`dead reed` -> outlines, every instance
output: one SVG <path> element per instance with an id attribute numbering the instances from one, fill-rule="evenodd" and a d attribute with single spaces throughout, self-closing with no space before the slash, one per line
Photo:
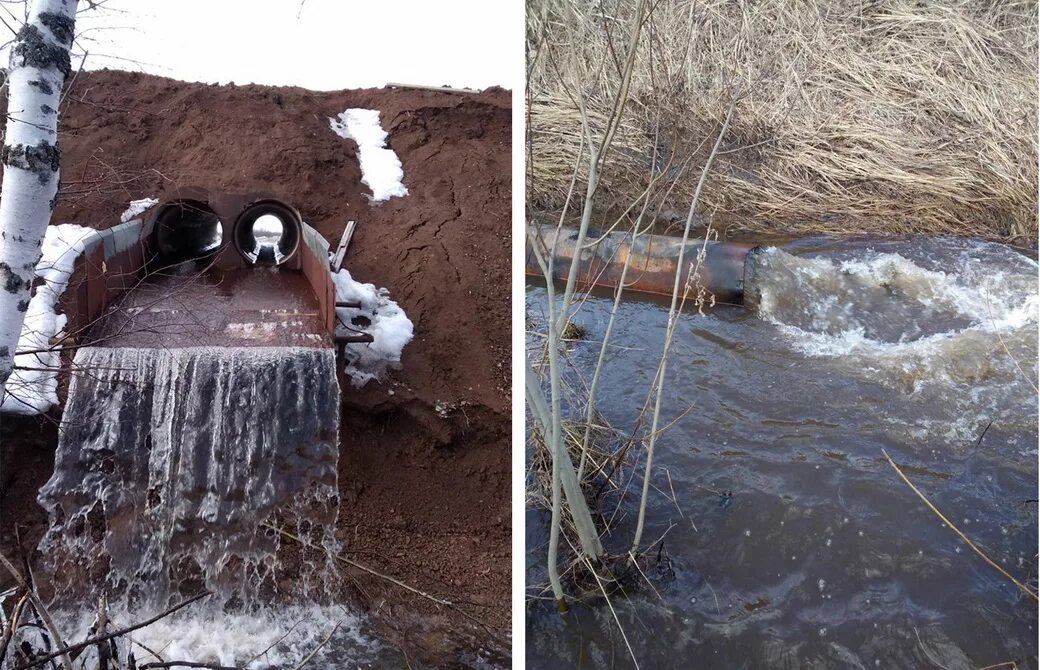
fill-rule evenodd
<path id="1" fill-rule="evenodd" d="M 642 191 L 652 170 L 669 162 L 671 154 L 704 156 L 703 139 L 719 132 L 735 81 L 747 90 L 702 195 L 702 208 L 721 231 L 759 233 L 901 234 L 918 233 L 970 235 L 1035 246 L 1037 233 L 1037 5 L 1025 1 L 922 3 L 906 0 L 785 1 L 669 0 L 655 4 L 645 21 L 630 85 L 630 98 L 601 171 L 598 198 L 602 208 L 624 207 Z M 609 121 L 624 66 L 618 47 L 636 0 L 596 3 L 532 1 L 529 6 L 530 136 L 528 203 L 536 209 L 559 209 L 566 196 L 582 138 L 582 111 L 572 90 L 580 82 L 585 115 L 595 134 Z M 691 199 L 697 176 L 689 173 L 672 195 L 671 208 L 680 212 Z M 579 162 L 579 181 L 587 178 L 588 165 Z"/>

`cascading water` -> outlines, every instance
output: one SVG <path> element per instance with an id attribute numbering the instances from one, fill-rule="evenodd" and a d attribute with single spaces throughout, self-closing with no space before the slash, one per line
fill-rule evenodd
<path id="1" fill-rule="evenodd" d="M 334 352 L 323 348 L 175 348 L 171 349 L 83 348 L 77 355 L 52 478 L 40 492 L 40 502 L 50 515 L 50 529 L 40 547 L 66 589 L 98 588 L 103 585 L 81 577 L 105 571 L 107 592 L 128 596 L 131 604 L 164 604 L 172 594 L 191 595 L 205 586 L 226 600 L 244 602 L 279 591 L 273 559 L 279 542 L 260 524 L 286 521 L 321 544 L 332 544 L 331 530 L 337 517 L 338 399 Z M 293 584 L 293 589 L 311 590 L 308 581 L 321 576 L 304 572 Z"/>
<path id="2" fill-rule="evenodd" d="M 50 527 L 39 547 L 46 584 L 53 585 L 56 608 L 71 630 L 87 631 L 100 593 L 107 595 L 113 617 L 124 624 L 136 622 L 206 589 L 214 594 L 180 613 L 140 631 L 134 639 L 162 652 L 167 659 L 243 664 L 282 636 L 294 619 L 309 622 L 248 667 L 299 661 L 337 623 L 340 637 L 325 651 L 364 659 L 376 646 L 359 636 L 360 619 L 334 604 L 335 567 L 327 555 L 336 551 L 339 396 L 334 351 L 324 348 L 274 347 L 199 347 L 174 349 L 86 347 L 77 353 L 52 477 L 39 494 L 40 503 L 49 513 Z M 286 546 L 269 526 L 281 528 L 329 552 L 304 551 L 292 543 Z"/>
<path id="3" fill-rule="evenodd" d="M 926 244 L 902 243 L 897 250 L 866 248 L 825 255 L 797 255 L 769 247 L 749 256 L 747 298 L 760 317 L 773 324 L 796 350 L 811 359 L 823 359 L 847 372 L 906 392 L 910 406 L 915 398 L 945 398 L 950 412 L 939 420 L 952 436 L 965 437 L 977 429 L 977 418 L 1016 420 L 1031 414 L 1022 410 L 1036 399 L 1030 385 L 1037 379 L 1036 331 L 1038 314 L 1037 263 L 1005 246 L 953 238 L 931 240 Z"/>

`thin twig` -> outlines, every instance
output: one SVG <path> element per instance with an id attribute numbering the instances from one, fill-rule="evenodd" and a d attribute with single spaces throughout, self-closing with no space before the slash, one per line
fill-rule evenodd
<path id="1" fill-rule="evenodd" d="M 16 568 L 1 552 L 0 560 L 19 585 L 24 589 L 29 596 L 30 601 L 42 620 L 55 645 L 59 647 L 65 647 L 64 643 L 47 609 L 42 602 Z M 32 667 L 55 658 L 60 658 L 65 669 L 72 670 L 72 661 L 68 654 L 70 649 L 60 649 L 41 661 L 35 662 L 30 665 L 22 667 Z M 15 670 L 23 670 L 21 667 Z"/>
<path id="2" fill-rule="evenodd" d="M 328 643 L 339 628 L 341 624 L 340 623 L 336 623 L 332 630 L 325 639 L 302 660 L 299 664 L 295 666 L 294 670 L 299 670 L 305 666 L 317 653 L 322 648 Z"/>
<path id="3" fill-rule="evenodd" d="M 261 525 L 301 544 L 302 546 L 324 552 L 338 561 L 356 568 L 379 578 L 390 582 L 413 593 L 433 602 L 442 605 L 452 607 L 453 603 L 447 600 L 435 597 L 421 590 L 411 586 L 395 578 L 377 571 L 351 559 L 333 554 L 326 549 L 313 544 L 283 529 L 267 523 L 262 523 Z"/>
<path id="4" fill-rule="evenodd" d="M 102 636 L 90 638 L 82 642 L 71 645 L 52 653 L 38 658 L 27 664 L 19 666 L 13 670 L 24 670 L 42 665 L 55 658 L 62 656 L 68 657 L 68 654 L 87 648 L 101 642 L 121 636 L 138 629 L 146 627 L 207 596 L 211 595 L 210 591 L 203 592 L 169 608 L 145 621 L 110 632 Z M 151 666 L 155 667 L 172 667 L 170 666 Z"/>
<path id="5" fill-rule="evenodd" d="M 235 666 L 224 666 L 202 662 L 184 661 L 169 661 L 165 662 L 157 662 L 149 663 L 139 666 L 139 670 L 151 670 L 165 668 L 176 668 L 180 667 L 191 668 L 197 668 L 209 670 L 242 670 L 242 668 Z"/>
<path id="6" fill-rule="evenodd" d="M 1034 600 L 1039 601 L 1037 594 L 1014 577 L 991 559 L 979 548 L 951 521 L 940 511 L 932 503 L 905 475 L 888 454 L 886 450 L 882 448 L 882 453 L 892 467 L 900 477 L 937 516 L 943 521 L 988 564 L 998 571 Z"/>

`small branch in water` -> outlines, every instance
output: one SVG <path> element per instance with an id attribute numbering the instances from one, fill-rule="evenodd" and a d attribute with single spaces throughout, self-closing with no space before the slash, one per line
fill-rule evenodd
<path id="1" fill-rule="evenodd" d="M 420 596 L 438 604 L 446 606 L 453 606 L 453 602 L 432 596 L 416 588 L 410 586 L 390 576 L 378 572 L 350 559 L 332 554 L 325 549 L 317 546 L 285 530 L 263 522 L 261 525 L 299 543 L 303 546 L 327 553 L 337 560 L 372 575 L 390 582 Z"/>
<path id="2" fill-rule="evenodd" d="M 281 643 L 304 620 L 299 619 L 277 640 L 268 647 L 254 656 L 245 664 L 247 667 L 259 659 L 266 654 L 277 645 Z"/>
<path id="3" fill-rule="evenodd" d="M 994 421 L 990 420 L 985 428 L 979 437 L 975 446 L 977 448 L 980 446 L 986 434 Z"/>
<path id="4" fill-rule="evenodd" d="M 269 529 L 307 548 L 322 552 L 335 560 L 389 582 L 417 595 L 437 604 L 451 608 L 472 622 L 480 626 L 497 640 L 501 641 L 499 636 L 485 623 L 460 608 L 453 602 L 433 596 L 407 584 L 393 577 L 386 575 L 355 561 L 335 554 L 324 548 L 313 544 L 288 531 L 268 523 L 262 523 L 261 526 Z"/>
<path id="5" fill-rule="evenodd" d="M 55 658 L 63 656 L 67 658 L 69 653 L 75 652 L 114 638 L 123 636 L 128 633 L 150 625 L 207 596 L 211 595 L 211 591 L 205 591 L 180 603 L 175 605 L 145 621 L 113 631 L 99 637 L 94 637 L 79 643 L 64 647 L 57 651 L 38 658 L 27 664 L 19 666 L 13 670 L 25 670 L 42 665 Z M 172 665 L 152 665 L 141 667 L 173 667 L 184 664 L 176 663 Z M 212 666 L 194 666 L 198 667 L 214 667 Z"/>
<path id="6" fill-rule="evenodd" d="M 978 547 L 951 521 L 939 510 L 935 507 L 925 495 L 909 480 L 888 454 L 886 450 L 882 449 L 882 453 L 888 462 L 900 477 L 937 516 L 943 521 L 974 551 L 987 563 L 1011 581 L 1020 589 L 1027 594 L 1035 601 L 1040 601 L 1036 593 L 1019 581 L 991 559 Z"/>
<path id="7" fill-rule="evenodd" d="M 55 645 L 59 647 L 64 647 L 64 643 L 48 611 L 31 587 L 14 566 L 4 555 L 0 553 L 0 561 L 17 582 L 25 591 L 33 608 L 42 620 Z M 44 658 L 29 665 L 19 667 L 15 670 L 40 665 L 44 662 L 60 657 L 64 668 L 68 670 L 72 670 L 72 663 L 67 647 L 51 654 Z"/>
<path id="8" fill-rule="evenodd" d="M 639 670 L 639 665 L 624 629 L 612 604 L 605 588 L 595 568 L 586 556 L 581 556 L 582 560 L 587 564 L 589 570 L 595 579 L 597 584 L 601 591 L 624 641 L 630 656 L 636 669 Z"/>
<path id="9" fill-rule="evenodd" d="M 201 668 L 209 670 L 241 670 L 241 668 L 234 666 L 224 666 L 198 662 L 178 661 L 162 662 L 149 663 L 139 666 L 139 670 L 147 670 L 163 668 L 176 668 L 180 667 L 189 668 Z"/>
<path id="10" fill-rule="evenodd" d="M 339 628 L 341 624 L 337 623 L 327 637 L 314 649 L 296 666 L 294 670 L 299 670 L 305 666 L 317 653 L 322 648 L 328 643 Z"/>

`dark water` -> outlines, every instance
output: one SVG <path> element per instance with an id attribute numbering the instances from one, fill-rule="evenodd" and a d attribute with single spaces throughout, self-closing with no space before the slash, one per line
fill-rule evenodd
<path id="1" fill-rule="evenodd" d="M 980 559 L 928 510 L 882 458 L 884 448 L 931 500 L 1007 571 L 1036 588 L 1037 398 L 1034 388 L 1037 372 L 1037 265 L 1011 249 L 967 241 L 933 239 L 886 243 L 809 241 L 759 258 L 761 304 L 756 310 L 729 307 L 682 315 L 673 344 L 661 424 L 683 415 L 659 440 L 643 545 L 663 536 L 675 575 L 651 575 L 657 594 L 645 585 L 612 600 L 640 667 L 755 668 L 976 668 L 1012 660 L 1021 668 L 1037 668 L 1037 604 Z M 668 306 L 631 297 L 622 303 L 601 385 L 599 408 L 612 427 L 627 431 L 643 404 L 663 345 Z M 564 620 L 539 603 L 529 604 L 527 663 L 532 668 L 633 667 L 609 609 L 600 603 L 576 606 Z M 590 379 L 613 300 L 604 294 L 590 297 L 574 319 L 588 330 L 587 340 L 569 347 L 567 377 L 573 388 Z M 528 512 L 528 583 L 545 584 L 545 516 Z M 637 478 L 605 543 L 610 551 L 625 551 L 633 536 L 639 482 Z M 545 313 L 545 289 L 529 286 L 527 316 L 541 331 Z M 727 506 L 716 493 L 734 492 Z"/>

